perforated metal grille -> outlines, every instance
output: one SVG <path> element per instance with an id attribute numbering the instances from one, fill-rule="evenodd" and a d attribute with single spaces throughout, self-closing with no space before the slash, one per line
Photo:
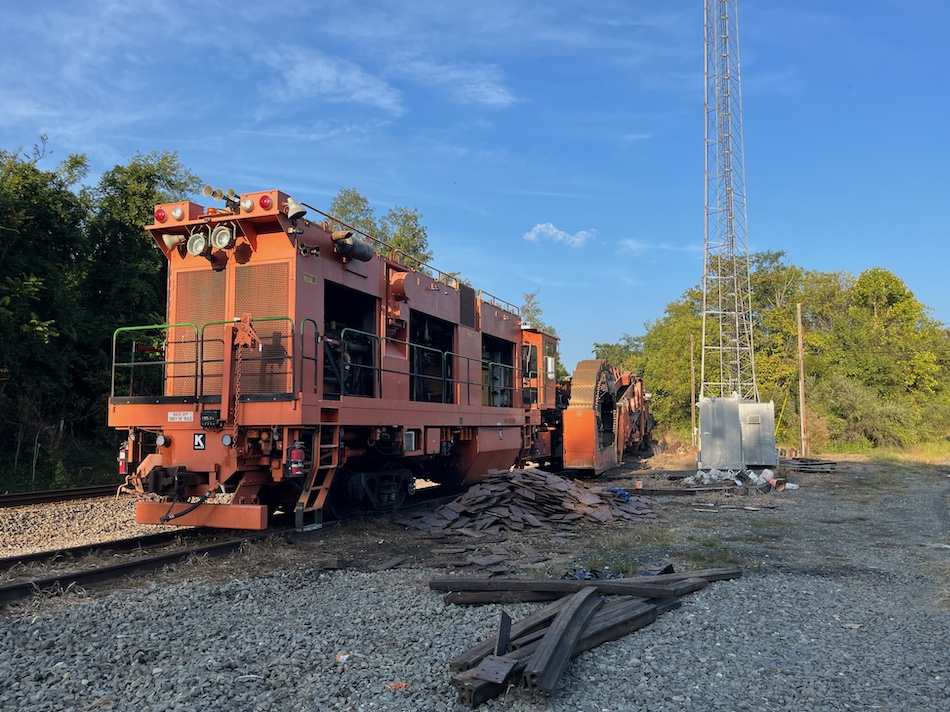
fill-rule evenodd
<path id="1" fill-rule="evenodd" d="M 235 269 L 235 316 L 250 312 L 255 330 L 263 343 L 261 350 L 247 353 L 242 358 L 240 391 L 242 395 L 259 394 L 290 393 L 292 388 L 292 323 L 289 319 L 289 262 L 241 265 Z M 278 318 L 274 320 L 263 321 L 268 318 Z"/>
<path id="2" fill-rule="evenodd" d="M 208 322 L 226 320 L 226 273 L 210 269 L 179 271 L 174 274 L 175 299 L 172 312 L 169 316 L 171 323 L 189 323 L 197 326 L 197 338 L 201 339 L 201 327 Z M 177 327 L 169 330 L 166 354 L 167 370 L 166 391 L 168 395 L 184 396 L 196 394 L 196 366 L 198 355 L 195 330 L 190 327 Z M 221 386 L 221 349 L 220 331 L 215 331 L 212 336 L 218 340 L 210 344 L 206 341 L 204 351 L 205 392 L 219 394 Z M 211 390 L 208 390 L 208 379 L 211 375 Z M 209 372 L 208 359 L 214 361 Z"/>

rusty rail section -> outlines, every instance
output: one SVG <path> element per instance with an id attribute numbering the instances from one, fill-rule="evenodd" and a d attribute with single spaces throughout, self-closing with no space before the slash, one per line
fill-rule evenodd
<path id="1" fill-rule="evenodd" d="M 656 577 L 647 577 L 631 579 L 564 580 L 559 579 L 551 580 L 534 579 L 527 577 L 474 577 L 465 579 L 455 576 L 448 576 L 432 579 L 429 584 L 431 589 L 459 592 L 556 592 L 563 595 L 594 587 L 602 595 L 616 595 L 639 596 L 647 598 L 676 598 L 704 587 L 708 582 L 704 579 L 691 577 L 674 581 L 653 582 Z"/>
<path id="2" fill-rule="evenodd" d="M 223 555 L 235 550 L 248 541 L 248 536 L 237 539 L 162 554 L 140 557 L 121 563 L 90 569 L 14 582 L 0 586 L 0 606 L 25 598 L 43 590 L 60 588 L 64 590 L 73 585 L 81 586 L 107 581 L 129 574 L 158 569 L 168 565 L 179 563 L 192 556 L 208 555 Z"/>
<path id="3" fill-rule="evenodd" d="M 9 557 L 0 558 L 0 572 L 35 563 L 55 563 L 70 559 L 77 560 L 91 555 L 145 550 L 149 547 L 164 545 L 198 535 L 198 530 L 181 528 L 183 529 L 87 545 L 83 545 L 55 550 L 43 551 Z"/>
<path id="4" fill-rule="evenodd" d="M 522 600 L 532 592 L 561 597 L 518 622 L 511 623 L 506 636 L 500 632 L 510 624 L 501 623 L 498 636 L 484 640 L 451 661 L 449 667 L 455 674 L 451 681 L 458 691 L 460 704 L 475 707 L 505 692 L 515 679 L 529 691 L 553 690 L 570 659 L 605 642 L 619 638 L 652 623 L 656 617 L 681 605 L 680 596 L 699 589 L 714 581 L 738 578 L 743 574 L 737 566 L 635 578 L 580 581 L 558 579 L 544 580 L 517 578 L 441 577 L 430 581 L 430 588 L 450 591 L 445 602 L 473 603 L 482 595 L 489 601 Z M 605 602 L 601 595 L 625 595 L 622 599 Z"/>
<path id="5" fill-rule="evenodd" d="M 10 493 L 0 494 L 0 508 L 59 502 L 107 496 L 114 495 L 119 484 L 115 484 L 90 486 L 75 488 L 17 493 Z"/>
<path id="6" fill-rule="evenodd" d="M 586 587 L 571 595 L 567 604 L 554 620 L 526 665 L 522 675 L 522 685 L 530 691 L 552 690 L 560 676 L 566 668 L 575 647 L 583 635 L 585 629 L 591 618 L 602 606 L 604 601 L 594 587 Z"/>

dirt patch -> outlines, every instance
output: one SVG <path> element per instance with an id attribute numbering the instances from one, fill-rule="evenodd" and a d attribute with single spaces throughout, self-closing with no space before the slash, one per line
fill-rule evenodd
<path id="1" fill-rule="evenodd" d="M 325 566 L 370 569 L 384 565 L 428 567 L 484 574 L 504 572 L 541 576 L 560 576 L 581 568 L 636 575 L 646 568 L 672 563 L 677 570 L 738 565 L 754 570 L 770 567 L 809 571 L 835 576 L 873 575 L 873 569 L 913 566 L 935 579 L 946 600 L 950 597 L 950 516 L 948 512 L 949 482 L 943 466 L 885 463 L 853 458 L 838 460 L 832 474 L 778 472 L 800 488 L 782 492 L 735 494 L 730 488 L 691 494 L 649 497 L 657 518 L 649 521 L 566 525 L 553 535 L 525 532 L 476 537 L 457 535 L 434 539 L 387 518 L 369 517 L 348 521 L 316 537 L 300 539 L 281 554 L 280 560 L 306 560 Z M 598 479 L 596 484 L 635 492 L 635 482 L 648 489 L 678 488 L 677 476 L 696 464 L 687 455 L 662 453 L 646 459 L 632 461 Z M 265 549 L 254 566 L 281 565 Z"/>

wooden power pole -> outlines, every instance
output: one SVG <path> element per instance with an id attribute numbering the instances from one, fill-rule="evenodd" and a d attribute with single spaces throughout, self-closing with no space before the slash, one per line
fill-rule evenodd
<path id="1" fill-rule="evenodd" d="M 804 357 L 803 336 L 801 309 L 801 303 L 797 303 L 797 310 L 798 348 L 799 374 L 799 402 L 801 429 L 801 453 L 802 457 L 807 456 L 807 434 L 805 410 L 804 379 L 804 368 L 803 361 Z"/>
<path id="2" fill-rule="evenodd" d="M 696 400 L 695 377 L 694 348 L 694 338 L 692 334 L 690 336 L 690 365 L 691 387 L 691 437 L 693 446 L 697 444 L 696 415 Z"/>

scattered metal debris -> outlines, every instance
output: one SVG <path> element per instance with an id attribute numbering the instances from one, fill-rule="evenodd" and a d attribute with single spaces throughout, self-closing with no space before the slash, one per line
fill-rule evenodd
<path id="1" fill-rule="evenodd" d="M 518 469 L 491 475 L 456 499 L 431 512 L 406 519 L 406 523 L 427 533 L 430 537 L 439 538 L 454 534 L 477 538 L 506 531 L 527 531 L 538 532 L 553 531 L 577 521 L 608 523 L 620 520 L 635 521 L 655 517 L 644 496 L 619 495 L 616 488 L 589 486 L 578 480 L 570 480 L 536 469 Z"/>
<path id="2" fill-rule="evenodd" d="M 829 474 L 835 471 L 837 463 L 833 461 L 829 461 L 810 458 L 789 458 L 780 461 L 780 468 L 792 471 L 806 473 L 810 473 Z"/>
<path id="3" fill-rule="evenodd" d="M 531 592 L 545 595 L 556 593 L 562 597 L 514 624 L 503 612 L 498 635 L 484 640 L 451 661 L 448 668 L 456 673 L 451 680 L 458 691 L 460 703 L 473 708 L 503 693 L 514 683 L 530 691 L 553 690 L 571 658 L 602 643 L 619 638 L 651 623 L 662 613 L 681 606 L 679 596 L 707 585 L 712 581 L 741 577 L 741 569 L 733 567 L 677 573 L 670 572 L 630 579 L 604 581 L 594 579 L 587 581 L 552 579 L 446 577 L 430 580 L 430 587 L 436 590 L 451 590 L 449 596 L 481 590 L 497 593 Z M 624 594 L 628 597 L 607 602 L 602 595 Z"/>

